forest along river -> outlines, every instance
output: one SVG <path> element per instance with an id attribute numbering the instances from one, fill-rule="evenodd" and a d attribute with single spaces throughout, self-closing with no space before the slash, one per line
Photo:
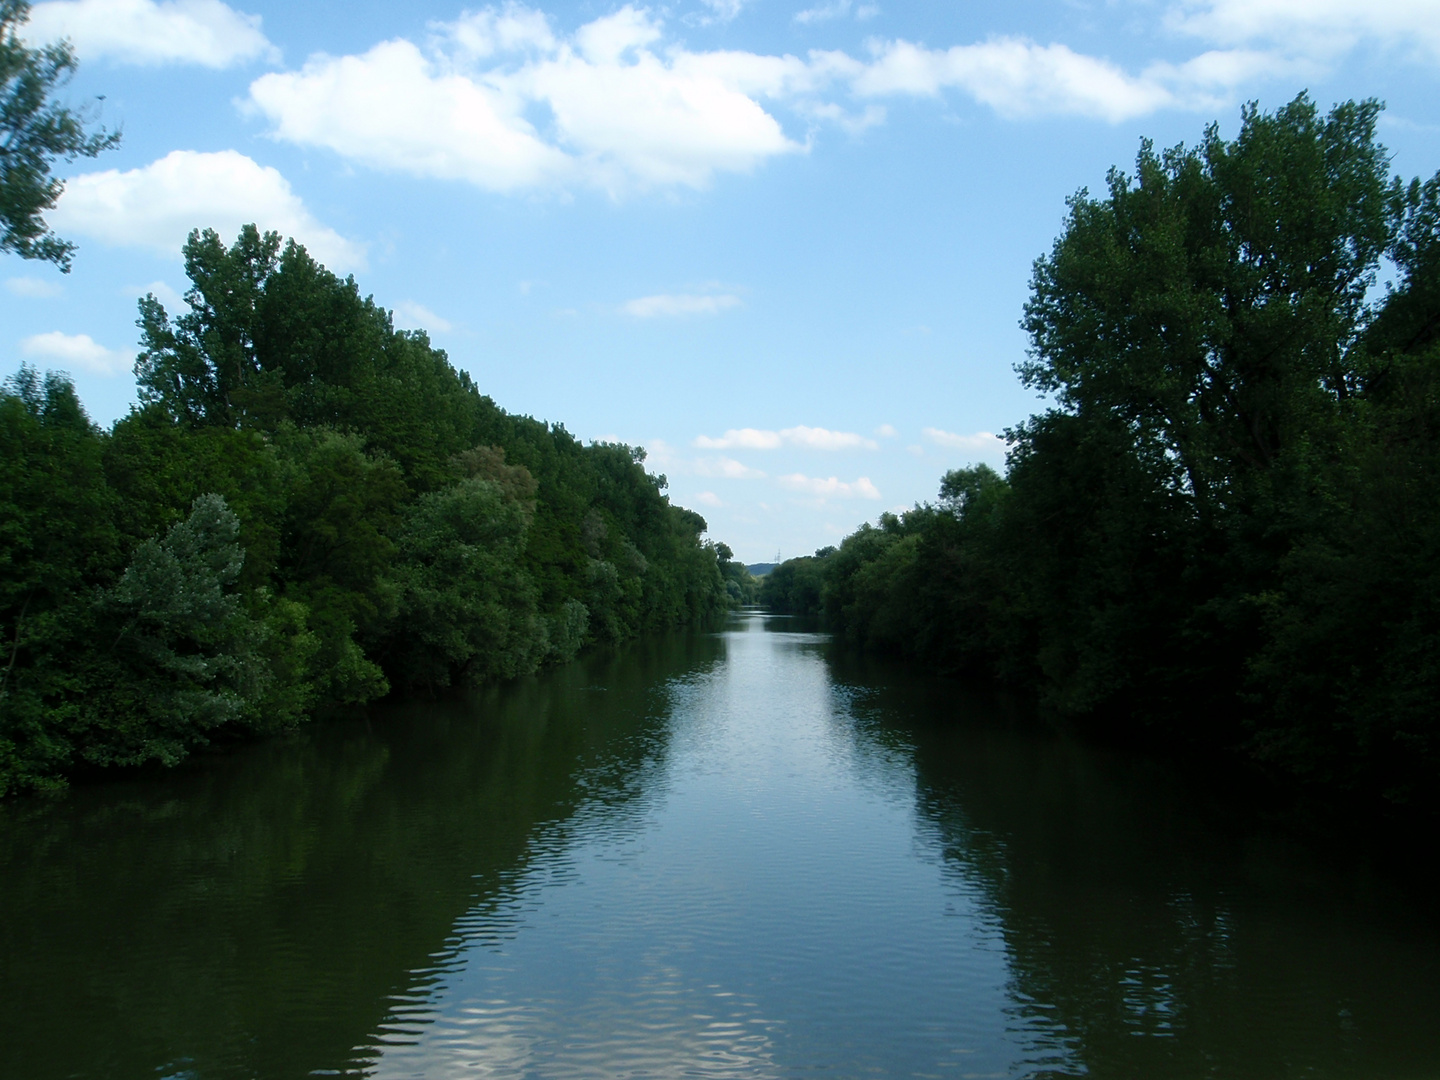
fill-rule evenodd
<path id="1" fill-rule="evenodd" d="M 1330 860 L 1254 828 L 1207 825 L 1202 803 L 1162 767 L 1037 732 L 960 686 L 887 667 L 847 667 L 821 635 L 796 631 L 788 620 L 746 613 L 718 633 L 666 636 L 468 699 L 408 704 L 196 762 L 170 776 L 78 788 L 60 803 L 12 802 L 0 809 L 0 1076 L 124 1078 L 770 1076 L 1401 1078 L 1440 1077 L 1440 948 L 1433 908 L 1342 855 Z"/>

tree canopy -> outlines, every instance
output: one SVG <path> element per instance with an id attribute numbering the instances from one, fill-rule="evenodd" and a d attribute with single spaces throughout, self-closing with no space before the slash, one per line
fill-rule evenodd
<path id="1" fill-rule="evenodd" d="M 0 251 L 12 251 L 25 258 L 49 261 L 68 273 L 75 245 L 56 236 L 44 221 L 43 213 L 55 207 L 64 183 L 50 174 L 56 158 L 93 157 L 119 143 L 120 133 L 103 130 L 87 132 L 84 114 L 56 101 L 56 93 L 73 75 L 77 62 L 68 42 L 60 41 L 33 50 L 22 41 L 18 33 L 29 17 L 30 4 L 25 0 L 0 0 Z"/>
<path id="2" fill-rule="evenodd" d="M 766 598 L 824 613 L 848 641 L 921 658 L 944 669 L 983 672 L 1034 691 L 1045 707 L 1082 725 L 1242 753 L 1312 783 L 1432 808 L 1440 774 L 1440 737 L 1433 707 L 1440 688 L 1440 178 L 1407 181 L 1390 173 L 1388 154 L 1376 138 L 1377 102 L 1342 103 L 1325 115 L 1304 95 L 1271 114 L 1249 105 L 1233 141 L 1210 126 L 1197 146 L 1158 151 L 1143 142 L 1132 173 L 1111 170 L 1103 196 L 1077 193 L 1053 249 L 1036 261 L 1023 322 L 1032 346 L 1018 373 L 1055 404 L 1010 432 L 1007 474 L 965 469 L 944 478 L 940 502 L 859 530 L 828 558 L 786 564 L 765 579 Z"/>
<path id="3" fill-rule="evenodd" d="M 705 519 L 671 503 L 637 447 L 580 443 L 562 427 L 502 411 L 421 334 L 395 330 L 389 312 L 317 263 L 298 245 L 247 225 L 228 248 L 214 232 L 193 232 L 185 247 L 189 308 L 173 319 L 152 295 L 140 302 L 139 406 L 105 432 L 89 423 L 67 379 L 22 369 L 0 395 L 0 741 L 0 789 L 51 786 L 79 767 L 177 762 L 197 744 L 297 724 L 316 710 L 362 703 L 398 689 L 429 691 L 532 673 L 591 644 L 614 644 L 642 632 L 709 617 L 747 597 L 728 550 L 704 540 Z"/>

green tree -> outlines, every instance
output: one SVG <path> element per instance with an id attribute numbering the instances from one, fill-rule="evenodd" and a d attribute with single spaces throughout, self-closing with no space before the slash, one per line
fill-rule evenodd
<path id="1" fill-rule="evenodd" d="M 456 675 L 472 684 L 535 672 L 549 652 L 549 634 L 537 608 L 536 589 L 523 570 L 521 555 L 532 508 L 508 497 L 496 482 L 472 476 L 442 490 L 426 493 L 412 505 L 399 537 L 400 556 L 395 572 L 399 588 L 397 633 L 400 649 L 393 666 L 409 683 L 433 688 L 448 685 Z"/>
<path id="2" fill-rule="evenodd" d="M 92 157 L 119 144 L 120 133 L 101 130 L 87 134 L 84 115 L 55 101 L 55 94 L 71 77 L 77 64 L 72 48 L 64 41 L 34 49 L 27 47 L 18 34 L 30 15 L 28 0 L 0 0 L 0 251 L 12 251 L 25 258 L 49 261 L 68 273 L 75 245 L 56 236 L 45 223 L 43 214 L 54 207 L 63 189 L 63 182 L 50 174 L 56 158 Z"/>
<path id="3" fill-rule="evenodd" d="M 765 594 L 793 608 L 816 578 L 827 619 L 846 640 L 956 668 L 988 670 L 1032 692 L 1050 710 L 1088 729 L 1238 751 L 1322 787 L 1440 810 L 1440 728 L 1433 705 L 1440 691 L 1440 241 L 1440 178 L 1402 183 L 1375 137 L 1378 103 L 1342 103 L 1323 116 L 1304 95 L 1270 115 L 1247 106 L 1237 139 L 1223 140 L 1213 125 L 1196 148 L 1142 146 L 1133 176 L 1112 169 L 1104 197 L 1079 192 L 1050 254 L 1036 261 L 1024 322 L 1033 347 L 1019 374 L 1055 404 L 1011 431 L 1006 478 L 978 468 L 946 475 L 939 503 L 859 529 L 830 559 L 787 562 L 766 580 Z M 1383 291 L 1374 288 L 1386 259 L 1395 273 Z"/>
<path id="4" fill-rule="evenodd" d="M 1185 496 L 1201 523 L 1229 509 L 1246 509 L 1258 494 L 1250 481 L 1315 432 L 1317 422 L 1361 384 L 1353 349 L 1370 313 L 1365 299 L 1393 233 L 1388 155 L 1375 138 L 1377 102 L 1344 103 L 1324 118 L 1304 94 L 1271 116 L 1248 106 L 1238 139 L 1226 142 L 1211 125 L 1198 148 L 1176 147 L 1159 155 L 1145 142 L 1133 177 L 1112 169 L 1104 199 L 1078 194 L 1052 254 L 1037 261 L 1024 320 L 1034 351 L 1020 369 L 1025 384 L 1055 395 L 1064 409 L 1080 416 L 1110 416 L 1132 430 L 1134 451 L 1157 480 Z"/>

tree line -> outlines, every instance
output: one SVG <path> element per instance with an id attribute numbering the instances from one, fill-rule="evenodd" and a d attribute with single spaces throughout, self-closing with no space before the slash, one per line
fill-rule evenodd
<path id="1" fill-rule="evenodd" d="M 712 616 L 753 593 L 754 583 L 725 546 L 704 541 L 704 518 L 669 502 L 664 477 L 646 473 L 643 450 L 619 444 L 583 444 L 563 428 L 502 410 L 421 333 L 395 330 L 389 312 L 313 260 L 302 246 L 248 225 L 228 248 L 214 231 L 193 232 L 184 249 L 188 310 L 172 315 L 152 294 L 140 302 L 139 404 L 107 431 L 89 421 L 67 377 L 23 368 L 0 389 L 0 712 L 0 792 L 60 786 L 76 769 L 175 762 L 206 741 L 283 729 L 326 707 L 365 703 L 395 690 L 425 691 L 524 675 L 571 658 L 583 647 Z"/>
<path id="2" fill-rule="evenodd" d="M 1081 729 L 1239 754 L 1309 784 L 1434 813 L 1440 785 L 1440 183 L 1392 176 L 1387 151 L 1376 141 L 1377 102 L 1344 103 L 1323 115 L 1305 95 L 1271 114 L 1249 106 L 1233 141 L 1211 126 L 1197 146 L 1158 151 L 1143 142 L 1133 174 L 1111 170 L 1104 195 L 1076 194 L 1052 251 L 1036 261 L 1023 321 L 1032 346 L 1018 373 L 1050 406 L 1010 431 L 1005 475 L 983 465 L 947 473 L 936 501 L 862 527 L 840 545 L 783 564 L 763 580 L 762 601 L 776 610 L 823 615 L 843 642 L 914 659 L 940 671 L 985 676 L 1034 694 L 1045 709 Z"/>

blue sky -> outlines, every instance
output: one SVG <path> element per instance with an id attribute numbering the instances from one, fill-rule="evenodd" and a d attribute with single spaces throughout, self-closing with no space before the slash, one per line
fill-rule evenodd
<path id="1" fill-rule="evenodd" d="M 933 498 L 944 470 L 976 461 L 1003 462 L 999 433 L 1041 405 L 1013 375 L 1027 343 L 1018 326 L 1033 260 L 1053 244 L 1069 195 L 1133 161 L 1140 139 L 1194 143 L 1211 120 L 1232 135 L 1246 100 L 1271 110 L 1307 89 L 1319 104 L 1372 96 L 1387 102 L 1381 132 L 1400 174 L 1431 176 L 1440 166 L 1440 1 L 1426 0 L 1140 0 L 900 4 L 854 0 L 697 0 L 647 7 L 606 3 L 474 6 L 440 3 L 55 0 L 33 6 L 31 40 L 70 37 L 82 65 L 66 96 L 125 133 L 120 150 L 61 167 L 68 189 L 49 221 L 79 248 L 72 274 L 0 255 L 0 375 L 26 363 L 71 373 L 94 420 L 109 424 L 133 402 L 136 297 L 153 290 L 173 312 L 187 287 L 178 250 L 191 227 L 214 227 L 229 239 L 248 220 L 295 237 L 411 327 L 421 327 L 505 409 L 563 423 L 579 437 L 643 444 L 677 501 L 698 510 L 746 562 L 807 553 L 887 511 Z"/>

